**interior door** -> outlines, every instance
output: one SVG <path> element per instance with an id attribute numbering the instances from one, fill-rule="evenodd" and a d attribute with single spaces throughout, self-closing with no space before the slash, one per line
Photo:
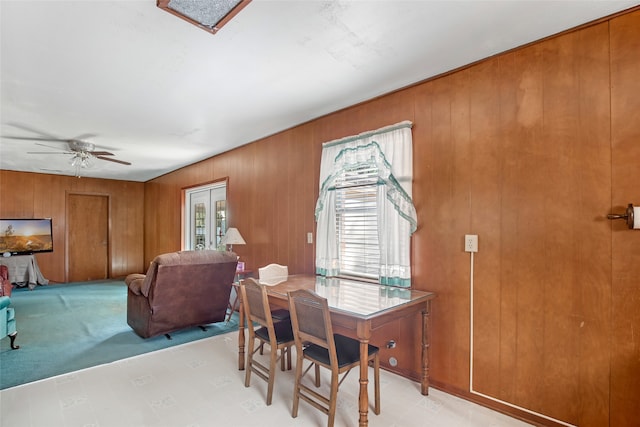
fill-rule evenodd
<path id="1" fill-rule="evenodd" d="M 187 204 L 186 208 L 185 235 L 184 249 L 190 250 L 216 249 L 220 242 L 220 239 L 226 230 L 226 184 L 217 184 L 209 186 L 203 187 L 187 191 L 186 196 Z"/>
<path id="2" fill-rule="evenodd" d="M 67 200 L 67 258 L 68 268 L 67 281 L 71 282 L 107 279 L 108 275 L 108 223 L 109 219 L 108 208 L 108 196 L 99 195 L 69 194 Z"/>

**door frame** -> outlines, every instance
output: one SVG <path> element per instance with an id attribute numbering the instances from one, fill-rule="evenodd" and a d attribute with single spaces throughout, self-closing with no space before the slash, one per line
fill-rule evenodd
<path id="1" fill-rule="evenodd" d="M 95 196 L 106 197 L 107 201 L 107 278 L 110 278 L 112 273 L 111 262 L 111 237 L 112 226 L 111 214 L 112 204 L 111 195 L 107 193 L 93 192 L 71 191 L 67 190 L 65 193 L 65 231 L 64 262 L 65 266 L 64 270 L 65 282 L 69 282 L 69 259 L 70 225 L 69 210 L 68 208 L 70 196 Z"/>

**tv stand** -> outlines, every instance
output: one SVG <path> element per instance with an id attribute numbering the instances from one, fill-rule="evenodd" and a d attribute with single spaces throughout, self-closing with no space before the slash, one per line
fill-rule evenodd
<path id="1" fill-rule="evenodd" d="M 9 272 L 9 279 L 13 285 L 15 284 L 19 287 L 28 286 L 31 291 L 38 285 L 47 285 L 49 282 L 42 274 L 37 263 L 37 261 L 34 255 L 16 255 L 9 257 L 0 257 L 0 265 L 6 265 Z"/>

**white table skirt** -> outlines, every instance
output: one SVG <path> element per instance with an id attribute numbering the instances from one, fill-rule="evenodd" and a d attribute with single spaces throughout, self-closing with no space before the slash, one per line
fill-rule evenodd
<path id="1" fill-rule="evenodd" d="M 34 289 L 38 284 L 45 285 L 50 282 L 42 275 L 34 255 L 17 255 L 9 257 L 0 257 L 0 265 L 6 265 L 8 268 L 10 281 L 18 286 L 27 286 L 31 289 Z"/>

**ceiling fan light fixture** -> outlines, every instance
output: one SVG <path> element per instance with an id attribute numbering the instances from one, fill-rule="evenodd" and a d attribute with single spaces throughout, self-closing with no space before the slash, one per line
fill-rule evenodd
<path id="1" fill-rule="evenodd" d="M 70 157 L 70 162 L 71 166 L 75 168 L 75 176 L 79 178 L 82 177 L 80 173 L 82 169 L 88 169 L 94 166 L 94 157 L 91 153 L 84 151 L 75 151 L 71 158 Z"/>

